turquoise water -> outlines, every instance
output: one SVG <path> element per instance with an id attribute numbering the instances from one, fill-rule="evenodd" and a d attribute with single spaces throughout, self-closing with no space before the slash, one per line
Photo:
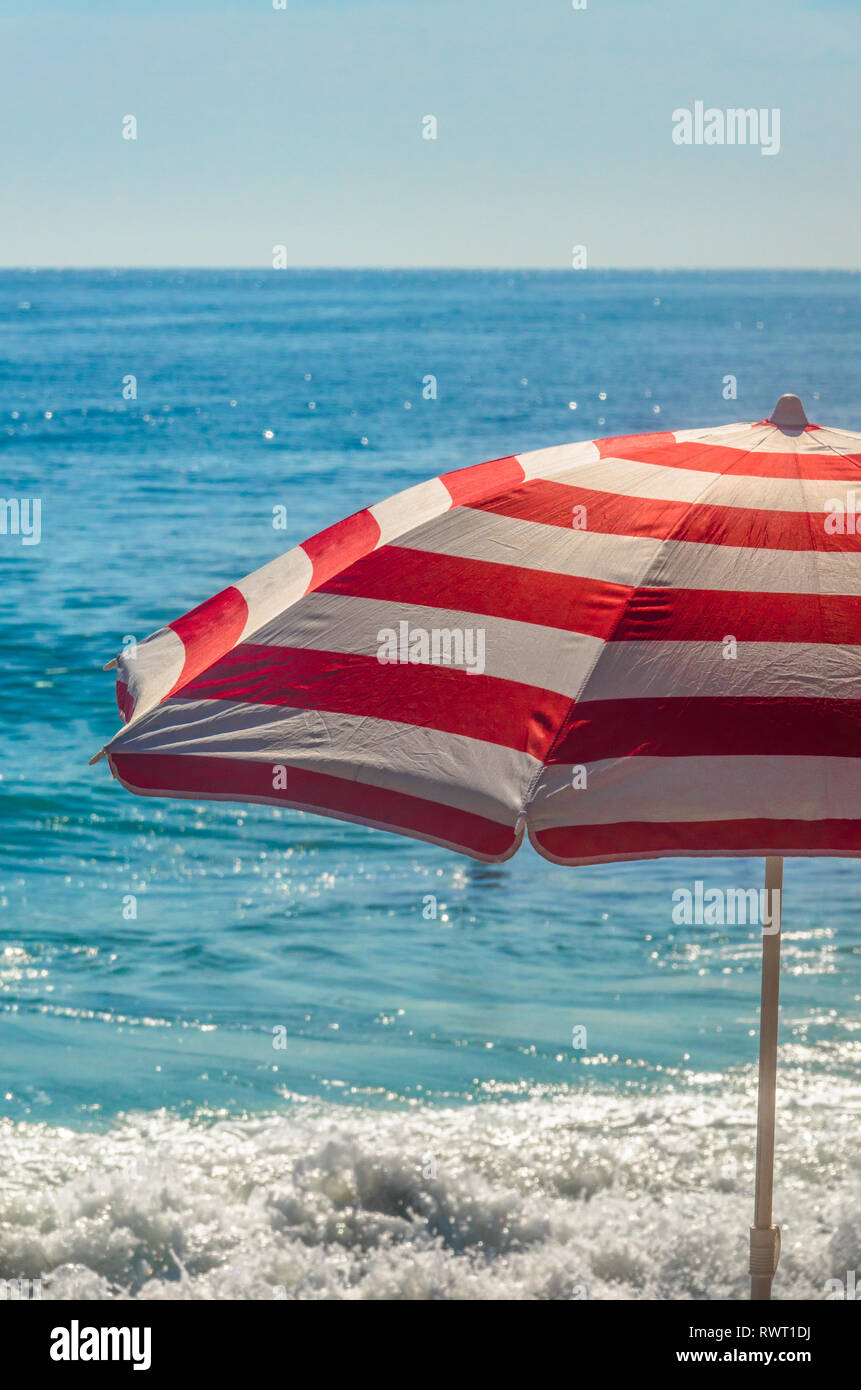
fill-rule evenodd
<path id="1" fill-rule="evenodd" d="M 87 760 L 117 729 L 112 678 L 100 670 L 129 634 L 139 638 L 341 516 L 443 470 L 571 439 L 763 418 L 783 391 L 799 392 L 813 420 L 859 429 L 861 277 L 841 274 L 325 272 L 0 272 L 0 431 L 3 495 L 42 498 L 41 543 L 0 535 L 2 842 L 0 846 L 1 1161 L 17 1178 L 0 1201 L 0 1276 L 46 1275 L 47 1287 L 90 1295 L 347 1296 L 561 1296 L 583 1280 L 595 1296 L 737 1296 L 748 1219 L 760 950 L 755 929 L 674 926 L 671 893 L 680 886 L 759 887 L 761 861 L 674 861 L 581 869 L 554 867 L 526 848 L 505 866 L 482 866 L 423 844 L 274 808 L 136 800 Z M 796 1296 L 817 1297 L 822 1281 L 861 1255 L 857 1129 L 861 964 L 858 863 L 798 860 L 786 863 L 782 1032 L 784 1200 L 807 1238 L 783 1263 Z M 691 1250 L 666 1201 L 681 1186 L 706 1195 L 697 1220 L 710 1255 Z M 600 1225 L 622 1211 L 623 1245 L 607 1255 Z M 438 378 L 438 400 L 422 399 L 426 374 Z M 738 400 L 722 399 L 725 375 L 737 377 Z M 290 530 L 272 529 L 276 506 L 286 506 Z M 122 399 L 126 376 L 137 378 L 137 400 Z M 26 1212 L 45 1214 L 38 1239 Z"/>

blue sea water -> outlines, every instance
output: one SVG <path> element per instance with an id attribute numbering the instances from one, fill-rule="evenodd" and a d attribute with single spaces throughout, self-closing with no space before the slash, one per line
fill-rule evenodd
<path id="1" fill-rule="evenodd" d="M 112 677 L 100 670 L 129 635 L 140 638 L 339 517 L 443 470 L 572 439 L 763 418 L 783 391 L 798 391 L 815 421 L 861 429 L 861 276 L 836 273 L 1 271 L 0 276 L 0 493 L 42 500 L 40 544 L 0 535 L 0 765 L 3 833 L 0 845 L 0 1165 L 0 1278 L 42 1277 L 45 1296 L 564 1298 L 585 1287 L 590 1297 L 743 1297 L 752 1180 L 760 945 L 755 929 L 673 925 L 671 892 L 692 885 L 759 887 L 761 861 L 674 861 L 570 870 L 541 861 L 528 847 L 504 866 L 483 866 L 424 844 L 275 808 L 134 799 L 88 759 L 117 729 Z M 861 866 L 849 860 L 793 861 L 786 862 L 777 1213 L 785 1228 L 779 1296 L 822 1298 L 825 1280 L 860 1265 Z M 282 505 L 289 529 L 272 527 Z"/>

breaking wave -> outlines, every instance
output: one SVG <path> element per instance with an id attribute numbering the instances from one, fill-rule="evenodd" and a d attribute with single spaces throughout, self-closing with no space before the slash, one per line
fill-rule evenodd
<path id="1" fill-rule="evenodd" d="M 655 1092 L 553 1087 L 446 1108 L 415 1103 L 382 1109 L 287 1096 L 281 1113 L 239 1117 L 201 1112 L 186 1119 L 164 1111 L 124 1115 L 110 1129 L 82 1131 L 25 1122 L 0 1126 L 0 1157 L 6 1179 L 0 1212 L 0 1278 L 39 1279 L 45 1299 L 746 1299 L 747 1232 L 752 1206 L 755 1091 L 752 1069 L 719 1075 L 689 1075 Z M 846 1075 L 812 1076 L 800 1057 L 781 1071 L 776 1213 L 785 1235 L 775 1298 L 823 1299 L 826 1280 L 861 1267 L 861 1166 L 858 1142 L 859 1090 Z"/>

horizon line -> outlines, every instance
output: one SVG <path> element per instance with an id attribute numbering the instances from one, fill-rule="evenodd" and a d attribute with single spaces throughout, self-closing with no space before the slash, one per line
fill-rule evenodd
<path id="1" fill-rule="evenodd" d="M 291 265 L 277 268 L 278 272 L 364 272 L 385 273 L 408 272 L 492 273 L 501 274 L 521 273 L 574 274 L 581 276 L 604 273 L 701 274 L 705 273 L 790 274 L 861 274 L 861 266 L 741 266 L 725 265 L 675 266 L 633 265 L 584 267 L 517 265 L 519 266 L 444 265 Z M 48 265 L 0 264 L 0 273 L 16 271 L 27 273 L 49 272 L 126 271 L 150 272 L 155 271 L 219 271 L 267 273 L 277 271 L 272 265 L 212 265 L 159 263 L 152 265 Z"/>

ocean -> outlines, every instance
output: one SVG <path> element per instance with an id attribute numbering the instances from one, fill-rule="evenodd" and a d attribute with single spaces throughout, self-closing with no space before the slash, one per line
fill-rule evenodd
<path id="1" fill-rule="evenodd" d="M 112 677 L 101 669 L 130 635 L 139 639 L 338 518 L 441 471 L 569 440 L 764 418 L 783 391 L 798 392 L 812 420 L 861 429 L 861 276 L 841 273 L 661 272 L 109 271 L 0 271 L 0 432 L 3 496 L 41 500 L 40 539 L 0 535 L 2 858 L 0 865 L 0 1279 L 40 1279 L 43 1298 L 456 1299 L 744 1299 L 752 1203 L 760 942 L 756 927 L 676 925 L 671 894 L 684 886 L 760 887 L 762 861 L 683 860 L 572 869 L 541 861 L 528 846 L 504 866 L 483 866 L 429 845 L 276 808 L 133 798 L 89 759 L 118 728 Z M 786 863 L 775 1217 L 785 1232 L 775 1298 L 824 1298 L 825 1281 L 861 1268 L 861 924 L 858 862 L 796 859 Z"/>

